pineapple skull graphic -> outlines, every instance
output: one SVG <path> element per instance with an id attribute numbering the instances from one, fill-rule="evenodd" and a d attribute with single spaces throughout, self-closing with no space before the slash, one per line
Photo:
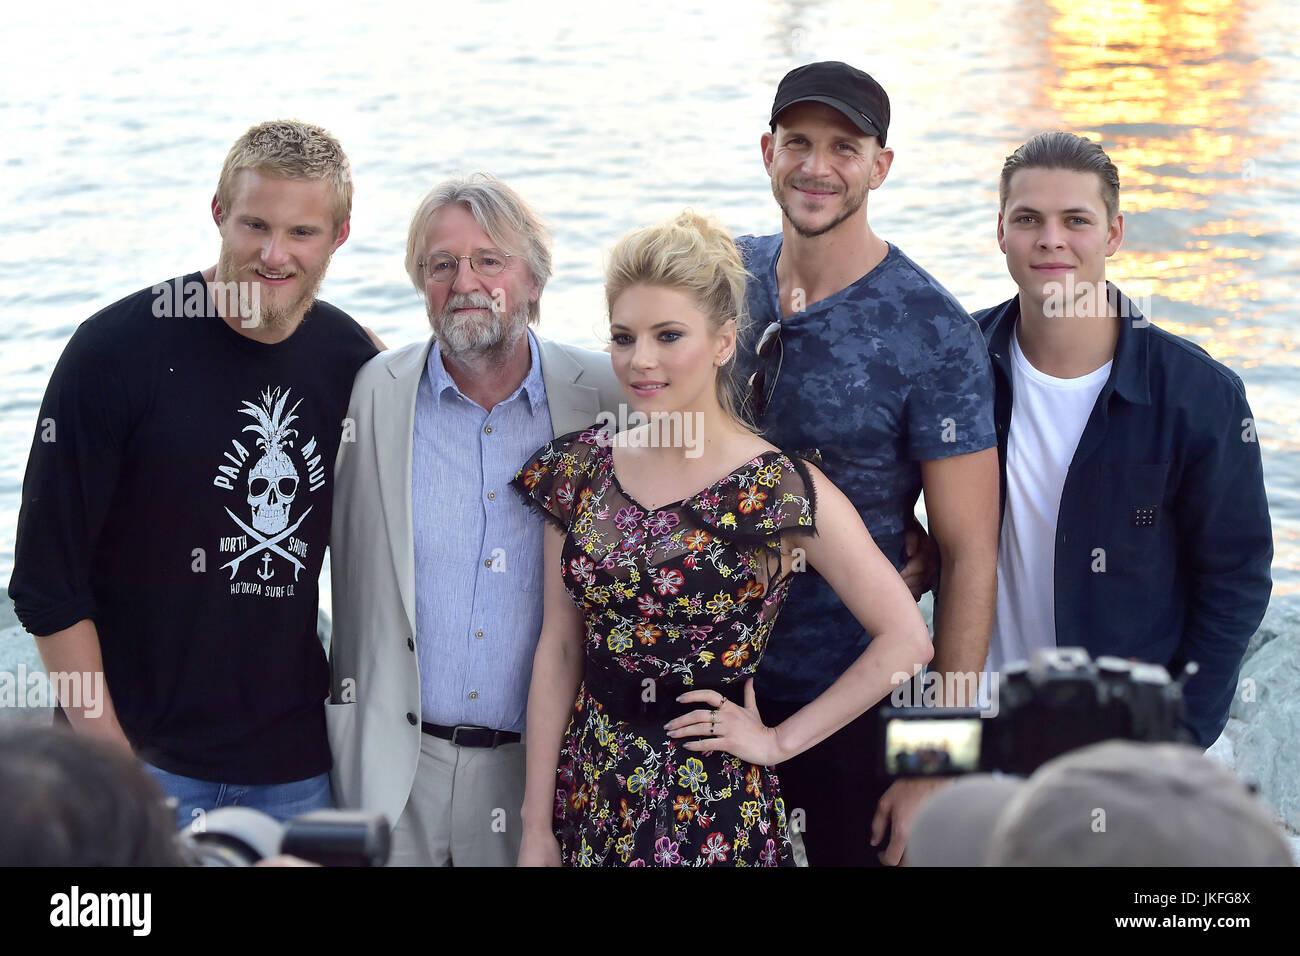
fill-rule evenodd
<path id="1" fill-rule="evenodd" d="M 243 430 L 257 433 L 256 445 L 265 453 L 248 471 L 249 492 L 247 500 L 251 508 L 253 528 L 265 534 L 275 534 L 287 527 L 290 509 L 296 495 L 299 478 L 296 468 L 283 449 L 292 447 L 292 439 L 298 430 L 288 427 L 297 419 L 295 412 L 302 399 L 286 412 L 288 389 L 282 395 L 277 387 L 273 392 L 269 387 L 261 396 L 261 405 L 245 401 L 239 411 L 255 419 L 255 423 L 245 426 Z"/>

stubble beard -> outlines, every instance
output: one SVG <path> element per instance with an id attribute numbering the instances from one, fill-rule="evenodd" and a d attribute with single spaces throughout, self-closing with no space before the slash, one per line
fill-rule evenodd
<path id="1" fill-rule="evenodd" d="M 441 352 L 445 356 L 464 361 L 479 361 L 508 357 L 525 332 L 528 324 L 528 304 L 524 303 L 504 313 L 493 308 L 493 301 L 480 293 L 450 295 L 439 315 L 429 314 L 430 322 Z M 467 315 L 456 315 L 454 310 L 467 307 L 485 308 L 491 316 L 487 319 Z"/>
<path id="2" fill-rule="evenodd" d="M 790 204 L 786 198 L 785 189 L 773 179 L 772 184 L 772 193 L 785 218 L 792 226 L 798 235 L 804 238 L 814 238 L 830 232 L 856 213 L 865 202 L 870 187 L 864 187 L 858 195 L 849 200 L 843 211 L 829 223 L 816 229 L 810 229 L 800 224 L 792 214 Z M 790 188 L 820 185 L 809 182 L 801 182 L 796 184 L 791 184 Z"/>

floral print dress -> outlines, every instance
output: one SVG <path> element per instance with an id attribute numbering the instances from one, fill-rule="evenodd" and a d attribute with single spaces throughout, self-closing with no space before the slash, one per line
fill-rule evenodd
<path id="1" fill-rule="evenodd" d="M 606 433 L 594 428 L 555 439 L 539 450 L 513 480 L 513 486 L 566 532 L 562 573 L 566 589 L 583 612 L 587 679 L 579 691 L 562 744 L 557 775 L 554 827 L 566 866 L 791 865 L 785 809 L 774 772 L 722 751 L 694 752 L 681 747 L 691 738 L 670 739 L 662 726 L 672 717 L 704 705 L 683 704 L 668 717 L 645 718 L 604 705 L 588 684 L 620 687 L 639 698 L 649 686 L 667 702 L 691 688 L 742 685 L 757 670 L 791 579 L 790 573 L 764 586 L 768 570 L 778 567 L 781 536 L 792 533 L 815 534 L 812 479 L 802 461 L 775 451 L 763 453 L 688 499 L 651 511 L 634 500 L 619 486 Z"/>

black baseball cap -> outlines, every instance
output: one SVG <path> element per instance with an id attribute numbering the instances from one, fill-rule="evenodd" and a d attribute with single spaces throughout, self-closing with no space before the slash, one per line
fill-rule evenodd
<path id="1" fill-rule="evenodd" d="M 810 101 L 823 103 L 841 112 L 863 133 L 876 136 L 884 147 L 890 118 L 889 98 L 883 88 L 868 74 L 840 61 L 823 61 L 799 67 L 787 73 L 778 86 L 769 123 L 774 131 L 778 115 L 788 107 L 797 103 Z"/>

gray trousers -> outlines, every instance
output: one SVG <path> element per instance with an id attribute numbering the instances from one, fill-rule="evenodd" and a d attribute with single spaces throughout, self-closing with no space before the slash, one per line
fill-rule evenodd
<path id="1" fill-rule="evenodd" d="M 462 747 L 428 734 L 421 734 L 421 752 L 410 796 L 392 835 L 391 866 L 514 866 L 517 861 L 522 829 L 520 812 L 524 795 L 525 750 L 522 742 L 503 744 L 495 748 Z"/>

